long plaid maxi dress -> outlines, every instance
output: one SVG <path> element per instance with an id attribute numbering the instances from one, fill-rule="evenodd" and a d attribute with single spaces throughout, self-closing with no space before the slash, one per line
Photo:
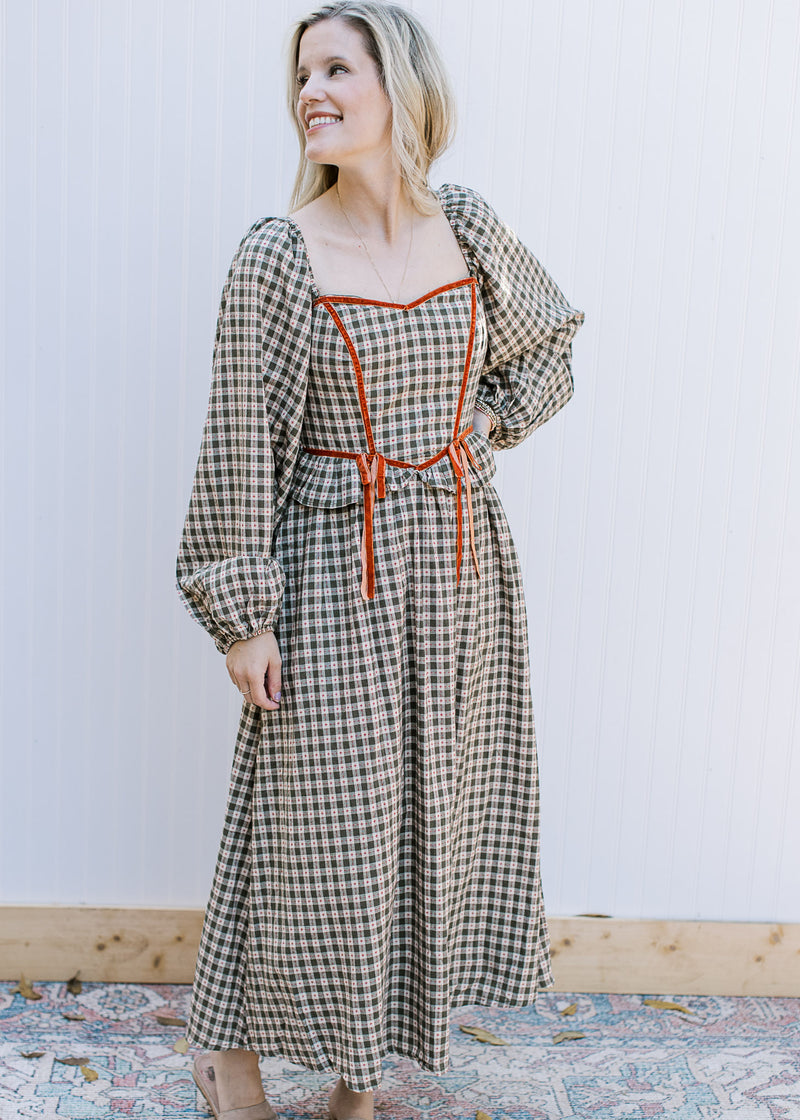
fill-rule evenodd
<path id="1" fill-rule="evenodd" d="M 572 394 L 571 341 L 582 320 L 539 264 L 478 193 L 449 185 L 437 192 L 469 266 L 470 278 L 425 294 L 411 305 L 319 295 L 299 229 L 290 219 L 265 219 L 250 230 L 239 247 L 223 290 L 208 416 L 178 560 L 178 587 L 188 608 L 225 653 L 233 642 L 273 626 L 283 660 L 280 710 L 243 705 L 224 831 L 198 958 L 188 1033 L 191 1042 L 213 1049 L 243 1047 L 339 1074 L 358 1092 L 377 1087 L 387 1052 L 408 1056 L 435 1073 L 448 1069 L 448 1010 L 461 1004 L 525 1005 L 552 982 L 539 872 L 537 767 L 529 674 L 527 624 L 519 563 L 502 506 L 492 484 L 493 450 L 514 446 L 561 407 Z M 469 427 L 476 399 L 499 417 L 489 438 Z"/>

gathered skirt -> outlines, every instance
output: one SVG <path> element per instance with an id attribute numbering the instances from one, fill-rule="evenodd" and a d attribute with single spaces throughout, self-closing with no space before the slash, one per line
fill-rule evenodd
<path id="1" fill-rule="evenodd" d="M 387 490 L 374 521 L 375 597 L 366 601 L 359 592 L 363 510 L 358 502 L 331 509 L 290 500 L 276 529 L 273 553 L 287 575 L 277 637 L 282 657 L 282 700 L 276 712 L 243 706 L 222 842 L 199 954 L 188 1033 L 190 1041 L 214 1049 L 244 1047 L 340 1075 L 357 1092 L 377 1087 L 386 1054 L 405 1055 L 436 1074 L 448 1069 L 450 1008 L 464 1004 L 524 1006 L 552 982 L 540 879 L 537 763 L 530 681 L 527 622 L 520 566 L 503 507 L 491 483 L 471 495 L 480 577 L 471 563 L 468 541 L 457 581 L 455 494 L 429 485 L 413 470 L 403 486 Z"/>

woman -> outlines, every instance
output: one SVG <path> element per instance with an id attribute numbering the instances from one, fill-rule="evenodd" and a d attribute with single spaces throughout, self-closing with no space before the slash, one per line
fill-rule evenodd
<path id="1" fill-rule="evenodd" d="M 340 1076 L 328 1103 L 333 1120 L 370 1120 L 385 1054 L 409 1055 L 434 1073 L 447 1069 L 449 1009 L 466 1004 L 525 1006 L 551 979 L 538 864 L 538 792 L 522 579 L 504 512 L 492 485 L 493 449 L 513 447 L 571 396 L 570 346 L 582 317 L 480 195 L 461 187 L 428 188 L 428 168 L 452 135 L 452 100 L 436 49 L 415 17 L 397 6 L 366 0 L 328 5 L 298 24 L 290 48 L 290 102 L 302 148 L 291 217 L 258 221 L 239 246 L 223 292 L 208 418 L 178 562 L 178 586 L 189 610 L 211 633 L 244 700 L 223 840 L 202 937 L 189 1024 L 190 1041 L 210 1049 L 195 1064 L 195 1078 L 217 1115 L 248 1120 L 275 1115 L 263 1099 L 256 1055 L 275 1055 Z"/>

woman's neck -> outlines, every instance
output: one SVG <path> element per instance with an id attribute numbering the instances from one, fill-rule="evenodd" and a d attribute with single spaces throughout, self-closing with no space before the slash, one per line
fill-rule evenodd
<path id="1" fill-rule="evenodd" d="M 358 230 L 365 236 L 389 245 L 407 236 L 408 225 L 416 212 L 398 172 L 392 170 L 383 175 L 373 173 L 368 176 L 352 171 L 340 170 L 337 183 L 332 190 L 337 194 L 345 213 L 356 222 Z"/>

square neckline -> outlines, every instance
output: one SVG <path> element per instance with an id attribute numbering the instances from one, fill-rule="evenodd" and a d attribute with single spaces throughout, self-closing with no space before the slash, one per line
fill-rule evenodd
<path id="1" fill-rule="evenodd" d="M 457 287 L 476 284 L 476 279 L 467 260 L 458 235 L 447 211 L 447 207 L 441 196 L 443 186 L 433 191 L 442 207 L 442 211 L 455 238 L 462 256 L 468 275 L 457 280 L 431 289 L 408 303 L 401 303 L 376 299 L 353 294 L 331 293 L 322 293 L 313 271 L 309 251 L 302 231 L 297 222 L 288 215 L 283 219 L 295 230 L 310 279 L 310 285 L 314 292 L 314 305 L 324 301 L 357 303 L 388 307 L 400 310 L 409 310 L 425 302 L 439 294 Z"/>

